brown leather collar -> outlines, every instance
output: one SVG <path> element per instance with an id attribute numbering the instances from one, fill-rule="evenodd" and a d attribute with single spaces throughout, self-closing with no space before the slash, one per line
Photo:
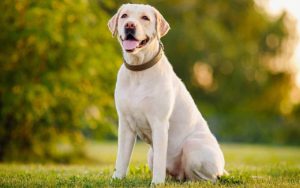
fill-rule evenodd
<path id="1" fill-rule="evenodd" d="M 145 63 L 137 65 L 133 65 L 129 64 L 124 60 L 126 59 L 123 59 L 124 64 L 126 68 L 132 71 L 142 71 L 150 68 L 156 64 L 157 63 L 158 63 L 161 58 L 163 54 L 163 46 L 161 42 L 159 46 L 159 50 L 158 52 L 153 59 Z"/>

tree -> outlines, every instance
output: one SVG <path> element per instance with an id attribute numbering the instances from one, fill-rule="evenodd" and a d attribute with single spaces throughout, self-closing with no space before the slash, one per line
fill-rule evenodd
<path id="1" fill-rule="evenodd" d="M 109 16 L 94 3 L 81 0 L 71 1 L 54 1 L 50 0 L 40 1 L 16 1 L 3 0 L 0 7 L 1 14 L 0 19 L 1 30 L 0 35 L 0 53 L 1 71 L 0 94 L 0 146 L 0 160 L 17 158 L 27 160 L 28 156 L 39 159 L 45 158 L 57 160 L 68 160 L 67 156 L 80 154 L 85 137 L 115 137 L 116 129 L 114 125 L 116 121 L 113 99 L 113 90 L 115 82 L 116 69 L 121 63 L 121 58 L 117 55 L 116 46 L 106 26 Z"/>

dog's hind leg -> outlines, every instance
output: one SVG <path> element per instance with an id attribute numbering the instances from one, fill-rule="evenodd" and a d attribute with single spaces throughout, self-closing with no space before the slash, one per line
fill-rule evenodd
<path id="1" fill-rule="evenodd" d="M 186 178 L 192 180 L 208 180 L 214 182 L 218 179 L 218 177 L 223 175 L 224 171 L 224 161 L 222 153 L 218 152 L 218 148 L 215 148 L 211 145 L 206 145 L 199 139 L 189 139 L 184 143 L 183 151 L 182 162 Z"/>

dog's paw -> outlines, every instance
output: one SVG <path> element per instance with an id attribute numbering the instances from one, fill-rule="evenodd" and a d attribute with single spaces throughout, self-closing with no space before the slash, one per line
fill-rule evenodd
<path id="1" fill-rule="evenodd" d="M 110 181 L 111 186 L 113 184 L 117 184 L 121 182 L 124 178 L 125 177 L 119 176 L 115 173 L 114 173 L 111 178 Z"/>
<path id="2" fill-rule="evenodd" d="M 122 176 L 118 175 L 115 171 L 111 178 L 113 180 L 119 180 L 124 178 L 124 176 Z"/>
<path id="3" fill-rule="evenodd" d="M 151 183 L 151 187 L 155 187 L 160 185 L 164 185 L 165 183 L 165 181 L 163 180 L 154 180 L 152 179 Z"/>

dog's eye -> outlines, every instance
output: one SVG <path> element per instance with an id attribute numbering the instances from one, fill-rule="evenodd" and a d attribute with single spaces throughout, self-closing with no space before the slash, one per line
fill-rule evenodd
<path id="1" fill-rule="evenodd" d="M 126 14 L 124 14 L 120 17 L 123 18 L 127 18 L 129 16 Z"/>
<path id="2" fill-rule="evenodd" d="M 149 17 L 145 16 L 140 17 L 144 20 L 150 21 Z"/>

